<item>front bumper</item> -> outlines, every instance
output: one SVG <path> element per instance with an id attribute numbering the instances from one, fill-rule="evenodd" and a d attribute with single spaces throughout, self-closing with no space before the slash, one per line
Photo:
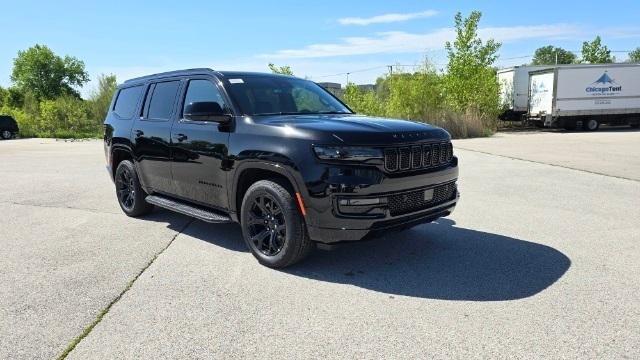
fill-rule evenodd
<path id="1" fill-rule="evenodd" d="M 459 192 L 457 192 L 455 200 L 437 206 L 433 208 L 402 216 L 395 219 L 382 220 L 371 223 L 369 228 L 364 229 L 342 228 L 334 228 L 307 226 L 308 232 L 311 239 L 317 242 L 325 243 L 329 244 L 342 242 L 357 241 L 377 236 L 389 231 L 396 231 L 409 228 L 420 224 L 432 222 L 439 218 L 449 216 L 453 211 L 459 198 Z"/>
<path id="2" fill-rule="evenodd" d="M 306 219 L 308 233 L 312 240 L 323 243 L 332 243 L 361 240 L 394 229 L 411 227 L 422 223 L 431 222 L 441 217 L 448 216 L 454 210 L 460 195 L 455 184 L 458 177 L 457 158 L 449 167 L 435 171 L 399 177 L 372 177 L 371 183 L 360 186 L 352 186 L 355 184 L 335 183 L 341 181 L 347 182 L 346 178 L 334 177 L 326 187 L 339 189 L 323 196 L 317 193 L 309 198 L 307 210 L 308 215 Z M 426 201 L 403 206 L 398 211 L 398 198 L 408 202 L 415 201 L 415 194 L 433 194 L 433 202 Z M 447 197 L 437 197 L 437 189 L 448 188 Z M 346 200 L 355 200 L 356 206 L 344 206 L 353 203 Z M 362 209 L 359 214 L 356 209 Z M 364 181 L 360 177 L 359 182 Z"/>

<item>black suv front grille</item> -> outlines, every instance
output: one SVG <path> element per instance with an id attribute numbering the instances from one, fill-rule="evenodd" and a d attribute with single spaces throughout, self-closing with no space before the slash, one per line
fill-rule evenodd
<path id="1" fill-rule="evenodd" d="M 439 143 L 422 145 L 416 145 L 408 147 L 388 148 L 384 149 L 384 164 L 386 172 L 392 172 L 423 169 L 437 167 L 449 164 L 453 157 L 453 148 L 450 142 Z"/>
<path id="2" fill-rule="evenodd" d="M 427 209 L 444 203 L 453 200 L 456 195 L 456 186 L 454 182 L 450 182 L 439 186 L 433 189 L 433 197 L 429 200 L 424 200 L 426 190 L 420 190 L 388 196 L 388 204 L 390 215 L 395 216 L 406 214 L 421 210 Z"/>

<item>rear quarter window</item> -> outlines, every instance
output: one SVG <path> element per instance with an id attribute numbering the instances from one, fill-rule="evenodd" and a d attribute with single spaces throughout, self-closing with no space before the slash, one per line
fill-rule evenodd
<path id="1" fill-rule="evenodd" d="M 128 119 L 132 118 L 136 109 L 142 90 L 142 86 L 133 86 L 135 87 L 124 88 L 119 90 L 116 99 L 113 109 L 113 112 L 119 117 L 124 119 Z"/>

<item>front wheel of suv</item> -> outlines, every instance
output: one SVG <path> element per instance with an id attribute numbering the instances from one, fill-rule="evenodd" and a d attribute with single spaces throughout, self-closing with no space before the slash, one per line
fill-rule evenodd
<path id="1" fill-rule="evenodd" d="M 152 211 L 153 205 L 146 202 L 145 199 L 146 195 L 140 184 L 136 171 L 132 162 L 128 160 L 124 160 L 117 166 L 115 177 L 115 182 L 117 198 L 120 206 L 127 216 L 136 217 L 147 214 Z"/>
<path id="2" fill-rule="evenodd" d="M 309 254 L 314 246 L 307 233 L 302 215 L 297 207 L 294 194 L 281 185 L 274 181 L 266 180 L 261 180 L 250 186 L 244 196 L 241 207 L 241 222 L 243 237 L 250 250 L 260 263 L 271 268 L 281 268 L 289 266 L 301 260 Z"/>

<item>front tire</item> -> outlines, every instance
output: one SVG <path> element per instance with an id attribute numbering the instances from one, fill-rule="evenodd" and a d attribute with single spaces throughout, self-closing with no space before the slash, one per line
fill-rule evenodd
<path id="1" fill-rule="evenodd" d="M 8 130 L 2 130 L 0 133 L 0 137 L 3 139 L 7 140 L 12 138 L 13 136 L 12 132 Z"/>
<path id="2" fill-rule="evenodd" d="M 115 177 L 116 193 L 119 204 L 121 208 L 127 216 L 136 217 L 150 213 L 153 209 L 153 205 L 146 202 L 145 198 L 147 195 L 141 187 L 136 171 L 132 162 L 128 160 L 124 160 L 117 166 Z"/>
<path id="3" fill-rule="evenodd" d="M 295 264 L 304 258 L 310 253 L 314 246 L 307 233 L 303 217 L 298 208 L 293 194 L 275 181 L 269 180 L 261 180 L 250 186 L 243 199 L 241 209 L 241 225 L 244 240 L 254 256 L 261 264 L 273 268 L 283 268 Z"/>

